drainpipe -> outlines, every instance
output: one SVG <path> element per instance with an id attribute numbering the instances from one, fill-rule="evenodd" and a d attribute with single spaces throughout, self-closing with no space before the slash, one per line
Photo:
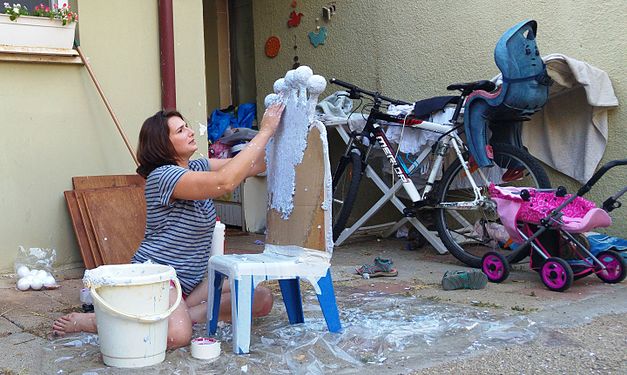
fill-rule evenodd
<path id="1" fill-rule="evenodd" d="M 162 108 L 167 109 L 176 109 L 176 104 L 175 68 L 174 45 L 173 14 L 173 9 L 172 0 L 159 0 L 159 29 L 160 51 L 161 84 L 162 92 Z"/>

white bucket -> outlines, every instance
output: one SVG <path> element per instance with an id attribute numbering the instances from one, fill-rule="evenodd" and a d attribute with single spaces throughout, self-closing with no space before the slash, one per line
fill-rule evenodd
<path id="1" fill-rule="evenodd" d="M 125 264 L 123 265 L 105 265 L 85 272 L 83 281 L 90 290 L 94 304 L 101 354 L 106 365 L 125 368 L 133 368 L 153 365 L 162 362 L 165 358 L 167 342 L 168 317 L 179 305 L 182 297 L 181 288 L 174 269 L 169 266 L 154 264 Z M 177 301 L 169 308 L 170 279 L 175 283 L 177 291 Z"/>

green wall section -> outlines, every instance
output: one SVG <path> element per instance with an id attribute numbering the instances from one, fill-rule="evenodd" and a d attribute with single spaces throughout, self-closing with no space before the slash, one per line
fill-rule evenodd
<path id="1" fill-rule="evenodd" d="M 61 268 L 82 262 L 62 192 L 71 189 L 71 176 L 119 174 L 134 173 L 135 164 L 84 66 L 42 63 L 10 63 L 0 61 L 0 99 L 4 134 L 0 139 L 0 166 L 3 176 L 0 186 L 0 210 L 2 217 L 0 228 L 0 273 L 12 271 L 18 247 L 51 247 L 57 249 L 57 266 Z M 105 2 L 81 1 L 79 5 L 81 47 L 132 145 L 136 149 L 138 131 L 144 119 L 161 108 L 158 18 L 158 2 L 110 0 Z M 202 2 L 198 0 L 178 0 L 174 2 L 177 103 L 195 130 L 198 124 L 206 121 L 204 54 L 202 27 Z"/>
<path id="2" fill-rule="evenodd" d="M 493 60 L 493 51 L 497 40 L 508 28 L 525 19 L 535 19 L 538 23 L 538 43 L 542 54 L 559 53 L 584 61 L 609 73 L 620 104 L 627 100 L 627 78 L 625 72 L 627 57 L 627 34 L 625 30 L 627 3 L 621 0 L 597 2 L 557 0 L 553 1 L 534 0 L 523 2 L 483 0 L 471 1 L 348 0 L 336 2 L 337 12 L 328 23 L 322 19 L 322 8 L 328 1 L 299 1 L 296 11 L 305 14 L 297 28 L 288 28 L 287 21 L 292 9 L 287 1 L 254 0 L 257 86 L 258 104 L 271 91 L 273 82 L 291 68 L 295 42 L 300 62 L 313 68 L 314 72 L 329 78 L 334 77 L 408 101 L 446 94 L 447 84 L 493 78 L 499 72 Z M 624 106 L 609 112 L 609 142 L 602 162 L 627 157 L 627 110 Z M 607 175 L 587 197 L 599 203 L 625 185 L 627 178 L 627 167 Z M 627 230 L 627 209 L 613 211 L 614 225 L 606 232 L 624 237 Z M 264 42 L 271 34 L 281 38 L 282 46 L 279 56 L 272 60 L 264 55 Z M 325 44 L 314 49 L 306 35 L 316 29 L 316 25 L 328 27 L 328 37 Z M 563 184 L 573 191 L 579 186 L 575 181 L 552 170 L 551 178 L 554 185 Z M 331 152 L 336 154 L 343 145 L 337 136 L 330 132 Z M 340 88 L 329 85 L 321 98 Z"/>
<path id="3" fill-rule="evenodd" d="M 329 2 L 315 0 L 299 1 L 295 10 L 305 15 L 297 28 L 287 28 L 291 1 L 255 0 L 253 4 L 255 39 L 255 58 L 258 104 L 272 89 L 272 83 L 291 68 L 294 56 L 327 78 L 336 77 L 407 100 L 445 94 L 447 84 L 490 78 L 498 73 L 492 54 L 496 41 L 505 30 L 520 20 L 531 18 L 539 22 L 538 41 L 542 54 L 561 53 L 592 64 L 608 73 L 620 102 L 627 97 L 627 80 L 625 70 L 627 35 L 624 31 L 627 5 L 623 0 L 607 0 L 602 2 L 533 0 L 525 2 L 480 0 L 475 1 L 351 0 L 336 1 L 337 12 L 330 22 L 322 21 L 322 8 Z M 80 264 L 81 260 L 62 192 L 71 189 L 71 176 L 134 173 L 135 165 L 84 66 L 41 63 L 0 62 L 1 102 L 3 135 L 0 139 L 0 166 L 3 176 L 0 186 L 0 208 L 3 220 L 0 226 L 0 272 L 11 272 L 18 247 L 54 247 L 57 251 L 59 268 Z M 81 45 L 131 144 L 136 147 L 138 131 L 144 119 L 159 109 L 161 104 L 158 19 L 158 1 L 109 1 L 79 1 Z M 206 121 L 207 107 L 217 107 L 215 64 L 215 51 L 205 51 L 205 37 L 209 48 L 213 48 L 215 37 L 214 0 L 174 0 L 177 104 L 195 130 Z M 603 161 L 626 157 L 627 111 L 622 107 L 609 113 L 609 143 Z M 627 172 L 624 168 L 601 181 L 589 197 L 599 202 L 626 184 Z M 265 41 L 272 34 L 280 37 L 283 46 L 277 59 L 268 59 L 263 52 Z M 315 30 L 316 25 L 328 27 L 327 43 L 315 48 L 308 42 L 307 33 Z M 623 236 L 627 231 L 627 209 L 614 212 L 615 224 L 607 232 Z M 576 182 L 554 172 L 551 176 L 555 184 L 564 184 L 574 191 Z M 338 136 L 332 135 L 332 149 L 340 146 Z M 329 87 L 325 95 L 337 89 Z M 199 152 L 206 155 L 206 145 Z"/>

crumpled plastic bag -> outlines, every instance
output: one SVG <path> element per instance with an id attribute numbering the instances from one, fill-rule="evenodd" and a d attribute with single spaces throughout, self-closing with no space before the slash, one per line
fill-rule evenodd
<path id="1" fill-rule="evenodd" d="M 17 255 L 14 263 L 15 271 L 17 278 L 16 286 L 18 290 L 26 291 L 30 289 L 39 290 L 43 288 L 48 289 L 55 289 L 59 287 L 53 275 L 53 265 L 56 259 L 56 250 L 49 248 L 26 248 L 19 246 Z"/>
<path id="2" fill-rule="evenodd" d="M 208 120 L 207 129 L 207 134 L 209 142 L 214 143 L 224 135 L 229 135 L 225 133 L 228 129 L 243 128 L 252 128 L 254 120 L 256 116 L 256 103 L 243 103 L 236 108 L 232 106 L 223 110 L 219 109 L 214 110 Z"/>

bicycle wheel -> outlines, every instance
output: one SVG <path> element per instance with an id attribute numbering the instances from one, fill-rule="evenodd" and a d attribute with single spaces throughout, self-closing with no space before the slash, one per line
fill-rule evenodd
<path id="1" fill-rule="evenodd" d="M 333 240 L 336 240 L 344 229 L 348 220 L 357 196 L 358 190 L 362 175 L 362 161 L 360 155 L 356 152 L 351 152 L 348 157 L 343 157 L 333 178 L 332 216 L 333 226 Z"/>
<path id="2" fill-rule="evenodd" d="M 503 239 L 503 229 L 494 202 L 488 199 L 485 204 L 462 208 L 456 207 L 436 207 L 436 225 L 440 239 L 453 256 L 469 266 L 479 268 L 483 256 L 490 251 L 501 253 L 511 263 L 518 262 L 528 255 L 528 246 L 515 250 L 510 250 L 503 240 L 496 240 L 499 236 L 494 233 L 499 231 Z M 499 186 L 508 186 L 550 188 L 550 182 L 542 166 L 525 150 L 507 144 L 494 144 L 493 149 L 495 166 L 488 168 L 478 168 L 470 173 L 484 197 L 488 197 L 488 187 L 491 182 Z M 439 184 L 436 196 L 438 202 L 471 202 L 475 199 L 472 187 L 460 162 L 456 159 L 446 170 Z M 479 171 L 484 175 L 484 179 Z"/>

